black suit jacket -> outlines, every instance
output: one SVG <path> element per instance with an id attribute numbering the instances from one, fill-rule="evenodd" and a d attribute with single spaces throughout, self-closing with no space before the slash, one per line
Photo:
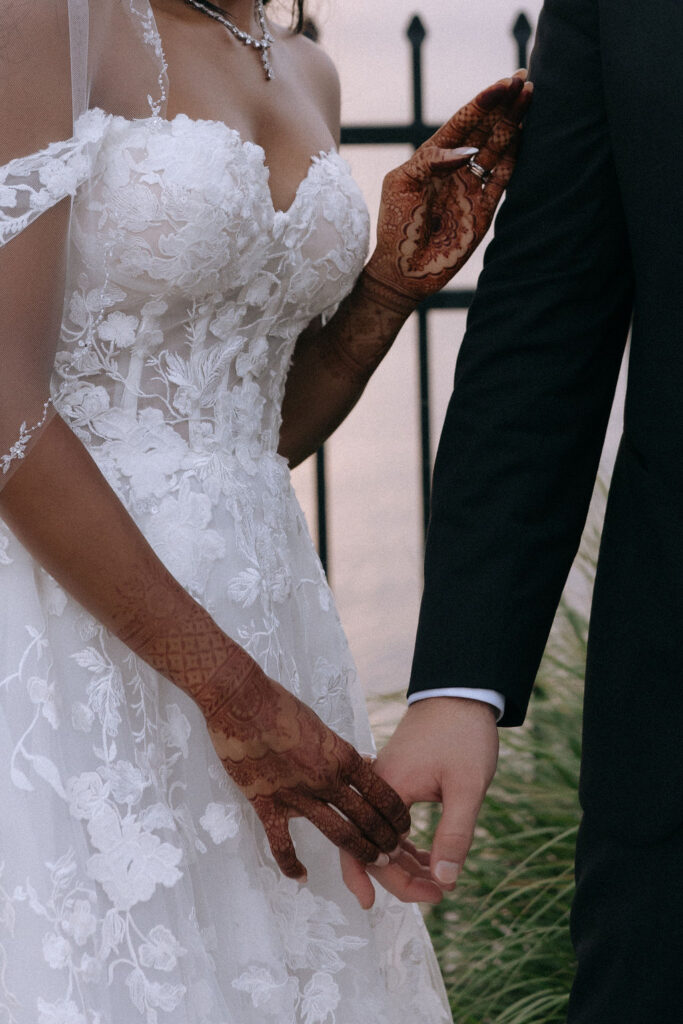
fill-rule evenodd
<path id="1" fill-rule="evenodd" d="M 536 89 L 517 169 L 491 243 L 456 368 L 455 383 L 436 463 L 423 597 L 410 691 L 460 685 L 500 690 L 508 701 L 503 725 L 521 724 L 555 611 L 583 530 L 632 314 L 633 326 L 624 431 L 611 487 L 592 610 L 586 685 L 582 801 L 613 832 L 644 840 L 670 832 L 683 821 L 683 8 L 680 0 L 546 0 L 530 70 Z"/>

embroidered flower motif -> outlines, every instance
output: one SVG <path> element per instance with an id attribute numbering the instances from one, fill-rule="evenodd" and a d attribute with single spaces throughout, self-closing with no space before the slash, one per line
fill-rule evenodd
<path id="1" fill-rule="evenodd" d="M 200 824 L 209 834 L 214 843 L 219 845 L 228 839 L 233 838 L 238 834 L 242 817 L 242 810 L 237 804 L 229 805 L 222 803 L 211 802 L 207 805 L 205 813 L 200 819 Z"/>
<path id="2" fill-rule="evenodd" d="M 111 342 L 120 349 L 129 348 L 136 343 L 136 332 L 140 322 L 137 317 L 127 315 L 121 312 L 112 312 L 99 328 L 99 336 L 104 340 Z"/>
<path id="3" fill-rule="evenodd" d="M 0 522 L 0 566 L 6 566 L 12 564 L 13 560 L 8 553 L 10 545 L 10 536 L 9 532 L 2 522 Z"/>
<path id="4" fill-rule="evenodd" d="M 64 937 L 54 933 L 46 933 L 43 937 L 43 954 L 46 961 L 52 969 L 61 969 L 67 965 L 71 957 L 71 945 Z"/>
<path id="5" fill-rule="evenodd" d="M 191 730 L 190 722 L 177 704 L 170 704 L 167 708 L 166 721 L 161 721 L 161 738 L 168 747 L 179 749 L 182 753 L 183 758 L 188 758 L 188 746 L 187 742 L 190 736 Z"/>
<path id="6" fill-rule="evenodd" d="M 109 793 L 109 786 L 105 784 L 99 774 L 95 772 L 83 772 L 78 776 L 74 776 L 67 781 L 66 790 L 71 816 L 81 820 L 88 820 L 100 810 L 105 807 Z"/>
<path id="7" fill-rule="evenodd" d="M 273 1018 L 279 1024 L 295 1024 L 295 1010 L 299 989 L 299 985 L 296 979 L 287 975 L 282 967 L 276 973 L 266 968 L 253 965 L 232 982 L 234 988 L 249 994 L 253 1005 L 260 1013 Z"/>
<path id="8" fill-rule="evenodd" d="M 152 967 L 158 970 L 169 972 L 176 968 L 178 957 L 184 955 L 186 951 L 167 928 L 162 925 L 157 925 L 150 930 L 147 940 L 141 944 L 138 951 L 141 964 L 146 967 Z"/>
<path id="9" fill-rule="evenodd" d="M 41 713 L 48 721 L 53 729 L 58 729 L 59 723 L 57 709 L 55 704 L 54 687 L 54 683 L 40 677 L 34 676 L 28 680 L 28 691 L 31 702 L 36 705 L 40 706 Z"/>
<path id="10" fill-rule="evenodd" d="M 302 1011 L 304 1015 L 304 1024 L 325 1024 L 331 1016 L 334 1021 L 334 1012 L 339 1004 L 340 998 L 339 987 L 330 974 L 322 972 L 316 972 L 305 987 L 302 998 Z"/>
<path id="11" fill-rule="evenodd" d="M 38 1019 L 38 1024 L 87 1024 L 86 1019 L 72 1000 L 65 1000 L 55 1003 L 49 1003 L 39 996 L 37 1002 L 39 1014 Z"/>
<path id="12" fill-rule="evenodd" d="M 209 528 L 213 513 L 210 499 L 205 494 L 193 492 L 188 483 L 183 483 L 177 496 L 168 495 L 162 501 L 147 530 L 148 540 L 164 563 L 178 580 L 189 589 L 203 590 L 212 565 L 226 553 L 225 541 L 217 531 Z"/>
<path id="13" fill-rule="evenodd" d="M 97 927 L 97 920 L 92 911 L 92 906 L 89 900 L 75 899 L 72 911 L 62 920 L 62 926 L 67 935 L 71 935 L 78 946 L 83 946 L 95 932 Z"/>
<path id="14" fill-rule="evenodd" d="M 123 821 L 110 805 L 104 804 L 88 822 L 88 830 L 93 845 L 101 852 L 90 857 L 87 866 L 89 876 L 102 885 L 115 908 L 121 911 L 130 910 L 135 904 L 149 900 L 158 884 L 171 887 L 180 879 L 181 873 L 177 868 L 182 856 L 182 851 L 168 843 L 162 842 L 159 837 L 144 828 L 139 820 L 129 814 Z"/>
<path id="15" fill-rule="evenodd" d="M 100 773 L 110 786 L 111 794 L 118 803 L 126 804 L 130 807 L 139 802 L 148 782 L 139 768 L 124 760 L 120 760 L 112 764 L 104 766 L 100 769 Z"/>

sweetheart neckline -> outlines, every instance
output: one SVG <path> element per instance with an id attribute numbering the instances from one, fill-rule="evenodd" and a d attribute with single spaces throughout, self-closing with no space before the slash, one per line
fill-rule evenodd
<path id="1" fill-rule="evenodd" d="M 269 201 L 270 209 L 274 216 L 289 217 L 298 203 L 299 198 L 315 167 L 327 160 L 341 156 L 334 144 L 330 148 L 310 155 L 307 172 L 298 184 L 291 203 L 284 209 L 275 207 L 269 183 L 270 175 L 270 167 L 266 161 L 266 154 L 264 148 L 251 140 L 245 140 L 239 130 L 220 120 L 214 119 L 192 118 L 181 111 L 170 119 L 158 115 L 142 118 L 127 118 L 122 115 L 111 115 L 114 119 L 129 124 L 152 123 L 161 123 L 171 126 L 179 121 L 185 121 L 191 124 L 217 126 L 233 138 L 242 149 L 252 148 L 260 153 L 260 161 L 264 176 L 264 185 Z"/>

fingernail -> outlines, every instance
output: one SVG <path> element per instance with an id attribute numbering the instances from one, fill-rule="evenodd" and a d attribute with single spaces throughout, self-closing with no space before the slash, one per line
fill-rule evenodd
<path id="1" fill-rule="evenodd" d="M 374 861 L 374 866 L 381 868 L 386 867 L 390 862 L 390 856 L 384 853 L 380 853 L 375 862 Z"/>
<path id="2" fill-rule="evenodd" d="M 460 865 L 454 862 L 443 861 L 439 861 L 436 866 L 434 874 L 438 881 L 445 885 L 449 885 L 456 882 L 460 872 Z"/>
<path id="3" fill-rule="evenodd" d="M 297 883 L 301 886 L 305 885 L 308 881 L 308 877 L 306 873 L 296 878 Z"/>
<path id="4" fill-rule="evenodd" d="M 391 861 L 397 859 L 401 852 L 401 844 L 398 844 L 395 849 L 388 854 Z"/>
<path id="5" fill-rule="evenodd" d="M 470 157 L 476 155 L 479 151 L 479 149 L 474 147 L 459 147 L 459 148 L 448 150 L 447 152 L 454 157 Z"/>

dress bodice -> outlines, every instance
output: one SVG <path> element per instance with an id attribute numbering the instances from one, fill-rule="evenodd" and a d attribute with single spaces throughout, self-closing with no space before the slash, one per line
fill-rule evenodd
<path id="1" fill-rule="evenodd" d="M 214 491 L 229 462 L 252 474 L 258 458 L 276 452 L 284 383 L 297 336 L 312 319 L 329 313 L 353 285 L 366 256 L 369 231 L 367 208 L 345 162 L 334 149 L 314 157 L 289 209 L 273 209 L 264 151 L 221 122 L 193 120 L 182 114 L 169 121 L 158 117 L 133 121 L 105 114 L 107 122 L 90 187 L 80 190 L 74 201 L 68 286 L 59 348 L 52 383 L 54 405 L 92 452 L 111 483 L 134 510 L 159 500 L 181 473 L 201 468 L 208 487 Z M 136 474 L 136 457 L 144 455 L 144 469 Z"/>

